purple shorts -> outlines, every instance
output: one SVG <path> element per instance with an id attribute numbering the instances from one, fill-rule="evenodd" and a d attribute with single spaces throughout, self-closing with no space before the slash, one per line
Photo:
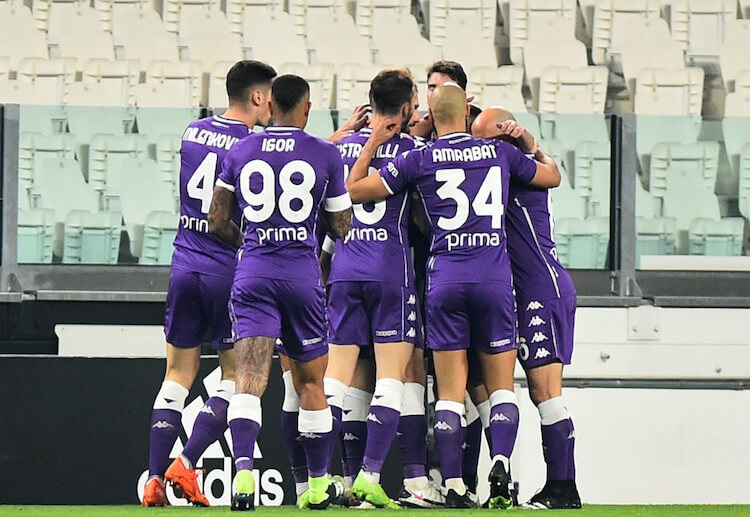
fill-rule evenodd
<path id="1" fill-rule="evenodd" d="M 164 330 L 167 342 L 179 348 L 193 348 L 199 346 L 209 330 L 211 347 L 220 350 L 232 348 L 234 342 L 232 338 L 231 325 L 227 305 L 232 284 L 232 277 L 209 275 L 173 266 L 171 270 L 166 302 Z"/>
<path id="2" fill-rule="evenodd" d="M 417 344 L 422 340 L 423 334 L 416 291 L 396 284 L 364 281 L 340 281 L 330 285 L 328 300 L 328 313 L 330 325 L 330 342 L 339 345 L 349 345 L 370 346 L 374 343 L 392 343 L 405 342 Z"/>
<path id="3" fill-rule="evenodd" d="M 466 283 L 444 284 L 433 287 L 427 293 L 426 303 L 427 319 L 427 348 L 439 351 L 448 351 L 472 348 L 490 354 L 505 352 L 516 348 L 516 324 L 515 301 L 512 285 L 496 282 L 486 283 Z"/>
<path id="4" fill-rule="evenodd" d="M 563 297 L 547 300 L 526 300 L 518 299 L 519 343 L 519 352 L 518 357 L 521 364 L 526 370 L 556 362 L 570 365 L 574 344 L 574 330 L 576 306 L 576 294 L 571 294 Z"/>
<path id="5" fill-rule="evenodd" d="M 322 286 L 260 277 L 246 277 L 235 280 L 231 293 L 229 309 L 235 341 L 250 337 L 262 336 L 280 338 L 283 354 L 298 362 L 308 362 L 326 354 L 328 350 L 327 329 L 325 307 L 325 292 Z"/>

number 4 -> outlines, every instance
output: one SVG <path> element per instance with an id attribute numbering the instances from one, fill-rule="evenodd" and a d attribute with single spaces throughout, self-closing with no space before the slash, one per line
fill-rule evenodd
<path id="1" fill-rule="evenodd" d="M 187 184 L 187 192 L 188 196 L 201 201 L 201 212 L 207 214 L 209 210 L 213 194 L 215 179 L 217 159 L 217 153 L 209 152 L 192 175 Z"/>
<path id="2" fill-rule="evenodd" d="M 502 179 L 501 168 L 498 166 L 494 166 L 489 169 L 484 181 L 480 187 L 472 204 L 475 214 L 481 216 L 491 216 L 491 224 L 492 228 L 500 228 L 504 211 L 504 207 L 502 203 Z"/>

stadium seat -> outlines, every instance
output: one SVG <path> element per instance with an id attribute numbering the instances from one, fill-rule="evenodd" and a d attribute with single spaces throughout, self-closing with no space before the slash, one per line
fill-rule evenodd
<path id="1" fill-rule="evenodd" d="M 718 70 L 719 49 L 723 44 L 725 24 L 729 21 L 736 18 L 737 4 L 736 0 L 670 0 L 670 21 L 672 37 L 686 50 L 686 61 L 689 65 L 700 66 L 708 66 L 710 70 Z"/>
<path id="2" fill-rule="evenodd" d="M 77 146 L 76 154 L 84 174 L 87 174 L 89 144 L 94 135 L 101 134 L 122 135 L 129 132 L 132 128 L 135 114 L 133 108 L 127 107 L 116 107 L 104 102 L 101 106 L 89 105 L 66 105 L 64 109 L 70 131 L 75 137 Z"/>
<path id="3" fill-rule="evenodd" d="M 17 70 L 20 61 L 28 57 L 45 59 L 49 58 L 46 35 L 41 31 L 36 29 L 35 21 L 28 7 L 20 3 L 1 2 L 0 7 L 0 56 L 5 56 L 9 58 L 9 66 L 11 70 Z"/>
<path id="4" fill-rule="evenodd" d="M 372 79 L 382 68 L 376 65 L 364 66 L 357 66 L 349 65 L 338 69 L 337 75 L 336 102 L 336 106 L 350 109 L 358 105 L 369 102 L 369 95 L 370 83 Z"/>
<path id="5" fill-rule="evenodd" d="M 636 215 L 648 219 L 652 219 L 660 216 L 662 212 L 661 203 L 661 198 L 657 198 L 653 196 L 644 188 L 642 179 L 639 175 L 636 179 Z"/>
<path id="6" fill-rule="evenodd" d="M 127 105 L 127 98 L 123 99 L 123 92 L 106 84 L 100 84 L 93 82 L 76 82 L 68 85 L 64 100 L 65 104 L 75 106 L 123 106 Z"/>
<path id="7" fill-rule="evenodd" d="M 377 35 L 377 28 L 379 25 L 381 32 L 380 37 L 382 38 L 388 35 L 393 36 L 397 38 L 403 35 L 402 33 L 403 27 L 396 28 L 396 25 L 391 25 L 395 21 L 397 25 L 401 19 L 408 18 L 414 18 L 411 14 L 411 0 L 356 0 L 355 5 L 355 20 L 362 36 L 375 38 Z M 383 34 L 383 29 L 387 27 L 391 27 L 389 34 Z"/>
<path id="8" fill-rule="evenodd" d="M 511 0 L 509 13 L 510 51 L 511 61 L 515 64 L 524 64 L 526 59 L 525 47 L 531 36 L 538 38 L 541 32 L 552 30 L 556 32 L 552 37 L 558 37 L 564 41 L 574 38 L 574 33 L 577 13 L 576 0 Z M 557 19 L 551 28 L 548 24 L 551 18 Z M 585 66 L 589 63 L 585 63 L 577 66 Z"/>
<path id="9" fill-rule="evenodd" d="M 662 217 L 654 218 L 636 217 L 636 267 L 640 267 L 640 260 L 643 255 L 673 255 L 675 252 L 676 220 L 672 217 Z"/>
<path id="10" fill-rule="evenodd" d="M 606 99 L 608 79 L 608 69 L 600 66 L 590 66 L 578 69 L 555 67 L 548 67 L 542 73 L 539 84 L 538 109 L 539 113 L 566 113 L 573 114 L 596 113 L 603 113 Z"/>
<path id="11" fill-rule="evenodd" d="M 304 38 L 307 34 L 311 15 L 318 15 L 324 17 L 346 12 L 345 0 L 288 0 L 288 11 L 292 17 L 296 33 Z"/>
<path id="12" fill-rule="evenodd" d="M 205 105 L 207 97 L 202 90 L 202 64 L 195 62 L 172 62 L 160 60 L 155 60 L 147 65 L 145 83 L 150 84 L 162 84 L 175 83 L 181 85 L 185 91 L 185 96 L 182 95 L 177 96 L 180 103 L 186 95 L 189 100 L 187 105 L 194 106 Z"/>
<path id="13" fill-rule="evenodd" d="M 429 18 L 430 40 L 434 45 L 443 46 L 447 33 L 447 28 L 451 20 L 462 19 L 473 19 L 480 23 L 471 25 L 479 28 L 481 37 L 494 42 L 497 13 L 497 0 L 430 0 L 429 5 Z"/>
<path id="14" fill-rule="evenodd" d="M 740 155 L 746 145 L 750 143 L 750 95 L 737 92 L 727 94 L 726 101 L 726 115 L 721 122 L 723 130 L 723 138 L 731 167 L 736 172 L 740 170 Z"/>
<path id="15" fill-rule="evenodd" d="M 410 14 L 400 14 L 388 12 L 377 12 L 375 16 L 371 44 L 375 62 L 385 65 L 393 65 L 402 66 L 408 62 L 433 63 L 442 57 L 442 50 L 433 44 L 422 36 L 415 18 Z M 404 48 L 409 48 L 409 52 L 405 56 Z"/>
<path id="16" fill-rule="evenodd" d="M 114 61 L 115 57 L 112 38 L 111 34 L 103 30 L 96 12 L 92 8 L 82 4 L 64 3 L 54 2 L 50 9 L 49 20 L 48 41 L 51 57 L 62 57 L 76 60 L 77 71 L 81 71 L 85 62 L 90 59 L 97 58 Z"/>
<path id="17" fill-rule="evenodd" d="M 750 143 L 747 143 L 742 150 L 738 162 L 738 167 L 739 183 L 738 187 L 739 193 L 739 212 L 745 217 L 750 219 Z"/>
<path id="18" fill-rule="evenodd" d="M 55 211 L 50 209 L 21 209 L 18 213 L 18 226 L 17 257 L 18 263 L 52 263 L 53 250 L 55 235 Z"/>
<path id="19" fill-rule="evenodd" d="M 627 22 L 632 19 L 659 18 L 661 5 L 661 0 L 596 0 L 593 5 L 592 62 L 598 65 L 613 65 L 613 71 L 621 71 L 620 56 L 628 29 Z"/>
<path id="20" fill-rule="evenodd" d="M 692 221 L 689 228 L 689 255 L 718 256 L 742 256 L 742 249 L 745 219 L 738 217 L 728 217 L 717 220 L 702 218 L 697 218 Z"/>
<path id="21" fill-rule="evenodd" d="M 201 62 L 203 73 L 210 73 L 215 62 L 222 60 L 238 61 L 243 58 L 241 39 L 239 35 L 228 30 L 229 24 L 223 12 L 213 9 L 208 10 L 202 9 L 191 9 L 182 13 L 179 37 L 179 45 L 185 49 L 189 60 Z"/>
<path id="22" fill-rule="evenodd" d="M 522 66 L 516 65 L 506 65 L 498 68 L 490 67 L 482 67 L 474 68 L 469 71 L 470 81 L 468 85 L 468 94 L 474 96 L 474 103 L 481 106 L 490 105 L 500 105 L 513 112 L 526 112 L 526 107 L 522 92 L 524 72 Z"/>
<path id="23" fill-rule="evenodd" d="M 308 123 L 305 129 L 307 132 L 324 139 L 327 139 L 334 131 L 333 115 L 331 111 L 327 110 L 316 110 L 314 109 L 310 111 Z"/>
<path id="24" fill-rule="evenodd" d="M 583 142 L 577 144 L 574 154 L 575 166 L 574 170 L 576 191 L 587 199 L 587 217 L 609 217 L 610 211 L 610 178 L 611 174 L 610 155 L 610 143 Z"/>
<path id="25" fill-rule="evenodd" d="M 26 199 L 26 205 L 29 206 L 29 195 L 39 171 L 46 159 L 53 158 L 75 160 L 75 139 L 70 133 L 50 135 L 44 135 L 37 133 L 22 132 L 20 136 L 18 155 L 18 174 L 19 196 L 24 195 Z"/>
<path id="26" fill-rule="evenodd" d="M 101 205 L 105 210 L 119 210 L 119 197 L 122 183 L 124 179 L 119 175 L 122 171 L 121 165 L 123 161 L 132 158 L 142 159 L 147 157 L 147 151 L 148 141 L 146 135 L 132 134 L 118 136 L 108 135 L 96 135 L 91 139 L 88 156 L 88 184 L 103 197 Z"/>
<path id="27" fill-rule="evenodd" d="M 143 8 L 123 10 L 115 14 L 112 21 L 112 31 L 113 41 L 118 59 L 137 60 L 141 71 L 145 71 L 150 61 L 161 60 L 175 62 L 179 60 L 179 55 L 176 35 L 165 30 L 160 17 L 152 8 Z"/>
<path id="28" fill-rule="evenodd" d="M 172 212 L 154 211 L 148 214 L 144 223 L 142 252 L 139 260 L 139 264 L 144 265 L 167 265 L 171 264 L 173 248 L 173 242 L 176 235 L 178 220 L 178 216 Z"/>
<path id="29" fill-rule="evenodd" d="M 447 20 L 445 34 L 442 47 L 443 58 L 459 62 L 467 70 L 478 67 L 485 67 L 496 68 L 498 63 L 493 39 L 482 35 L 481 26 L 481 20 L 475 17 L 452 17 Z"/>
<path id="30" fill-rule="evenodd" d="M 93 59 L 86 62 L 83 67 L 82 78 L 83 83 L 93 84 L 119 94 L 120 100 L 114 104 L 119 105 L 125 104 L 130 105 L 135 105 L 135 87 L 139 83 L 140 69 L 140 65 L 139 61 L 135 60 L 108 61 L 99 59 Z"/>
<path id="31" fill-rule="evenodd" d="M 725 22 L 724 33 L 724 41 L 719 51 L 719 59 L 722 75 L 725 85 L 727 91 L 732 93 L 735 89 L 735 80 L 738 74 L 744 70 L 750 70 L 750 64 L 745 59 L 747 48 L 750 48 L 750 20 L 729 20 Z"/>
<path id="32" fill-rule="evenodd" d="M 570 219 L 562 218 L 555 221 L 554 231 L 559 259 L 566 267 L 580 269 L 600 269 L 605 266 L 609 240 L 609 218 Z"/>
<path id="33" fill-rule="evenodd" d="M 183 84 L 176 82 L 168 82 L 161 84 L 156 84 L 146 83 L 138 84 L 135 90 L 136 104 L 139 107 L 143 107 L 156 108 L 160 107 L 169 108 L 188 107 L 192 105 L 191 93 L 190 88 Z"/>
<path id="34" fill-rule="evenodd" d="M 63 107 L 57 104 L 53 105 L 24 104 L 18 107 L 20 111 L 19 118 L 19 133 L 31 132 L 38 133 L 45 135 L 61 133 L 67 131 L 67 119 Z"/>
<path id="35" fill-rule="evenodd" d="M 19 80 L 12 80 L 8 79 L 4 80 L 0 79 L 0 103 L 47 105 L 59 104 L 58 92 L 46 86 Z"/>
<path id="36" fill-rule="evenodd" d="M 274 11 L 264 15 L 262 23 L 258 23 L 255 12 L 246 10 L 243 28 L 243 46 L 247 53 L 247 57 L 263 61 L 277 67 L 284 63 L 300 63 L 307 64 L 309 60 L 304 37 L 297 35 L 291 16 L 287 13 L 282 11 Z M 283 44 L 278 43 L 283 40 Z"/>
<path id="37" fill-rule="evenodd" d="M 140 12 L 152 12 L 156 13 L 157 4 L 156 0 L 93 0 L 93 6 L 99 17 L 103 29 L 112 33 L 116 18 L 125 13 Z"/>
<path id="38" fill-rule="evenodd" d="M 179 134 L 166 134 L 159 137 L 156 141 L 156 161 L 160 171 L 162 181 L 166 184 L 173 193 L 176 208 L 179 201 L 179 176 L 181 164 L 181 138 Z"/>
<path id="39" fill-rule="evenodd" d="M 123 215 L 130 240 L 130 246 L 132 255 L 140 258 L 144 232 L 144 226 L 150 213 L 154 211 L 174 212 L 174 204 L 173 193 L 162 180 L 161 173 L 157 164 L 153 160 L 147 159 L 128 158 L 120 163 L 120 175 L 124 180 L 121 185 L 120 198 Z"/>
<path id="40" fill-rule="evenodd" d="M 76 64 L 74 60 L 68 59 L 55 59 L 51 60 L 39 58 L 26 58 L 19 62 L 16 74 L 18 80 L 25 82 L 34 83 L 40 87 L 48 89 L 55 94 L 58 104 L 63 104 L 68 86 L 75 81 L 76 73 Z"/>
<path id="41" fill-rule="evenodd" d="M 269 17 L 284 11 L 284 0 L 226 0 L 225 11 L 232 32 L 242 35 L 243 31 L 247 37 L 248 21 L 261 19 L 265 20 Z M 251 28 L 258 29 L 264 28 L 265 23 L 253 23 Z"/>
<path id="42" fill-rule="evenodd" d="M 291 63 L 281 65 L 277 71 L 280 74 L 296 74 L 305 78 L 310 83 L 310 99 L 312 103 L 312 110 L 318 110 L 331 108 L 334 101 L 333 94 L 335 73 L 333 64 L 314 64 L 308 65 Z"/>
<path id="43" fill-rule="evenodd" d="M 697 116 L 701 114 L 703 95 L 704 71 L 699 68 L 692 67 L 679 70 L 644 69 L 637 76 L 635 92 L 634 109 L 635 114 L 654 115 L 666 115 L 681 116 L 688 115 Z"/>
<path id="44" fill-rule="evenodd" d="M 150 144 L 155 144 L 162 135 L 182 135 L 188 124 L 199 118 L 200 109 L 196 108 L 172 107 L 155 107 L 139 106 L 136 111 L 136 122 L 139 133 L 147 135 Z"/>
<path id="45" fill-rule="evenodd" d="M 372 54 L 369 47 L 369 41 L 361 36 L 351 17 L 344 13 L 336 13 L 332 15 L 326 11 L 308 13 L 307 36 L 307 43 L 311 50 L 310 63 L 331 63 L 337 66 L 348 64 L 354 64 L 367 65 L 372 63 Z"/>
<path id="46" fill-rule="evenodd" d="M 646 178 L 649 179 L 649 171 L 650 159 L 652 151 L 657 144 L 665 142 L 684 144 L 689 144 L 697 141 L 702 122 L 700 115 L 681 116 L 638 115 L 636 125 L 636 148 L 642 170 Z"/>
<path id="47" fill-rule="evenodd" d="M 110 211 L 91 213 L 84 210 L 72 210 L 66 218 L 64 228 L 64 246 L 62 262 L 66 264 L 78 263 L 87 264 L 117 264 L 120 245 L 122 213 Z"/>
<path id="48" fill-rule="evenodd" d="M 572 187 L 569 176 L 565 170 L 561 168 L 561 182 L 559 187 L 550 190 L 550 194 L 553 202 L 553 217 L 556 219 L 583 219 L 586 215 L 585 201 L 578 191 Z"/>
<path id="49" fill-rule="evenodd" d="M 581 142 L 586 142 L 609 147 L 609 131 L 606 117 L 598 114 L 565 114 L 543 113 L 540 117 L 540 135 L 545 139 L 554 139 L 559 140 L 562 146 L 562 162 L 574 178 L 577 176 L 575 170 L 576 164 L 575 151 Z"/>
<path id="50" fill-rule="evenodd" d="M 222 3 L 218 0 L 163 0 L 162 5 L 162 18 L 164 26 L 168 32 L 179 34 L 182 32 L 182 24 L 189 13 L 220 9 Z"/>
<path id="51" fill-rule="evenodd" d="M 677 70 L 685 68 L 684 52 L 680 44 L 672 38 L 666 21 L 660 18 L 633 18 L 623 22 L 622 45 L 621 52 L 622 72 L 632 99 L 636 84 L 636 80 L 640 72 L 645 69 Z"/>
<path id="52" fill-rule="evenodd" d="M 220 61 L 215 63 L 208 78 L 208 106 L 214 110 L 226 108 L 228 105 L 228 101 L 226 89 L 226 76 L 229 70 L 234 63 L 230 61 Z"/>

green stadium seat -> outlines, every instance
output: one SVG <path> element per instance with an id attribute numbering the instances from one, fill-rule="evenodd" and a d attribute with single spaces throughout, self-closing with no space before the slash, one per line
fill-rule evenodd
<path id="1" fill-rule="evenodd" d="M 591 142 L 597 144 L 609 144 L 609 131 L 605 116 L 600 114 L 555 114 L 541 113 L 540 118 L 540 133 L 543 139 L 555 138 L 561 142 L 562 150 L 562 162 L 570 172 L 574 174 L 576 147 L 582 142 Z"/>
<path id="2" fill-rule="evenodd" d="M 66 218 L 64 232 L 64 246 L 63 263 L 68 264 L 80 263 L 85 264 L 117 264 L 120 245 L 122 213 L 118 212 L 104 212 L 92 213 L 82 210 L 72 210 Z"/>
<path id="3" fill-rule="evenodd" d="M 609 217 L 610 211 L 610 142 L 600 143 L 586 141 L 578 143 L 575 147 L 574 154 L 575 165 L 573 169 L 575 176 L 574 184 L 576 189 L 583 197 L 587 198 L 587 216 L 592 217 Z"/>
<path id="4" fill-rule="evenodd" d="M 99 134 L 94 136 L 90 141 L 89 150 L 88 180 L 90 186 L 102 196 L 102 207 L 107 210 L 119 210 L 119 197 L 122 180 L 121 174 L 121 163 L 129 158 L 146 158 L 148 143 L 145 135 L 129 134 L 116 136 Z"/>
<path id="5" fill-rule="evenodd" d="M 311 110 L 309 119 L 305 130 L 309 133 L 321 138 L 328 139 L 334 131 L 333 117 L 330 111 L 326 110 Z"/>
<path id="6" fill-rule="evenodd" d="M 514 112 L 514 116 L 519 124 L 532 134 L 538 139 L 542 138 L 540 127 L 539 117 L 536 113 L 520 112 Z"/>
<path id="7" fill-rule="evenodd" d="M 739 212 L 746 218 L 750 218 L 750 142 L 743 147 L 738 163 L 739 165 L 739 192 L 738 196 L 739 200 Z"/>
<path id="8" fill-rule="evenodd" d="M 702 121 L 700 116 L 672 116 L 650 115 L 638 115 L 636 125 L 636 148 L 640 164 L 646 178 L 650 179 L 649 173 L 652 152 L 659 143 L 670 143 L 689 144 L 697 141 L 700 131 Z"/>
<path id="9" fill-rule="evenodd" d="M 18 165 L 19 203 L 23 196 L 28 208 L 29 192 L 33 187 L 35 177 L 44 160 L 48 158 L 54 158 L 75 160 L 75 138 L 70 134 L 59 134 L 45 135 L 38 133 L 20 133 Z"/>
<path id="10" fill-rule="evenodd" d="M 149 213 L 144 224 L 142 252 L 139 260 L 139 264 L 146 265 L 169 265 L 171 261 L 173 249 L 173 242 L 176 234 L 178 221 L 178 217 L 175 213 L 160 211 L 155 211 Z"/>
<path id="11" fill-rule="evenodd" d="M 584 219 L 586 210 L 585 200 L 576 189 L 571 186 L 568 176 L 564 169 L 561 169 L 561 183 L 559 187 L 550 190 L 553 203 L 554 218 L 579 219 Z"/>
<path id="12" fill-rule="evenodd" d="M 48 105 L 21 105 L 19 108 L 19 133 L 38 133 L 47 135 L 65 132 L 67 123 L 66 115 L 62 106 Z"/>
<path id="13" fill-rule="evenodd" d="M 651 219 L 642 217 L 636 217 L 636 264 L 638 268 L 640 264 L 641 256 L 646 255 L 671 255 L 675 254 L 676 221 L 674 217 L 663 217 Z"/>
<path id="14" fill-rule="evenodd" d="M 609 218 L 591 218 L 589 219 L 560 219 L 556 221 L 554 231 L 559 258 L 566 267 L 586 269 L 600 269 L 605 266 L 609 239 Z"/>
<path id="15" fill-rule="evenodd" d="M 636 176 L 636 216 L 642 217 L 648 219 L 658 217 L 661 213 L 661 199 L 653 197 L 643 186 L 640 176 Z"/>
<path id="16" fill-rule="evenodd" d="M 156 160 L 161 173 L 162 181 L 167 184 L 172 191 L 176 203 L 179 202 L 179 177 L 181 165 L 181 136 L 172 134 L 159 137 L 156 142 Z"/>
<path id="17" fill-rule="evenodd" d="M 147 135 L 150 143 L 156 143 L 159 138 L 163 135 L 182 135 L 189 124 L 193 121 L 198 119 L 200 115 L 200 110 L 196 108 L 191 108 L 171 107 L 167 108 L 151 107 L 139 107 L 136 111 L 136 121 L 138 133 Z"/>
<path id="18" fill-rule="evenodd" d="M 727 217 L 729 218 L 718 219 L 696 218 L 689 226 L 689 255 L 717 256 L 741 256 L 744 232 L 744 219 L 740 217 Z"/>
<path id="19" fill-rule="evenodd" d="M 52 263 L 55 232 L 55 211 L 50 209 L 40 209 L 28 210 L 20 209 L 18 215 L 18 228 L 17 257 L 18 263 Z"/>

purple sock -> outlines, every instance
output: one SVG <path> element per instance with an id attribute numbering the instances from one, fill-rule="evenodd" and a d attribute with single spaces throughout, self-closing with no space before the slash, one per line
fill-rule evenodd
<path id="1" fill-rule="evenodd" d="M 398 427 L 400 415 L 399 411 L 388 407 L 371 405 L 367 420 L 367 441 L 363 463 L 363 468 L 369 472 L 380 473 L 384 462 Z M 377 402 L 374 398 L 373 403 Z"/>
<path id="2" fill-rule="evenodd" d="M 571 419 L 567 418 L 550 425 L 545 425 L 541 426 L 542 442 L 545 461 L 547 465 L 547 480 L 566 480 L 575 479 L 575 471 L 574 452 L 575 438 L 574 427 Z"/>
<path id="3" fill-rule="evenodd" d="M 255 445 L 260 429 L 258 422 L 244 418 L 235 418 L 228 423 L 231 430 L 233 445 L 233 454 L 235 461 L 236 470 L 252 470 L 254 463 L 254 451 Z"/>
<path id="4" fill-rule="evenodd" d="M 475 420 L 467 425 L 465 435 L 462 466 L 463 478 L 468 490 L 472 492 L 476 492 L 477 486 L 477 475 L 482 435 L 482 425 L 478 417 Z"/>
<path id="5" fill-rule="evenodd" d="M 208 399 L 198 415 L 195 421 L 191 435 L 186 444 L 182 453 L 194 466 L 198 460 L 208 447 L 208 446 L 221 437 L 227 428 L 227 411 L 229 403 L 226 399 L 215 396 Z"/>
<path id="6" fill-rule="evenodd" d="M 152 415 L 150 433 L 149 466 L 149 476 L 159 476 L 163 477 L 169 462 L 169 455 L 179 434 L 181 423 L 181 412 L 175 410 L 165 409 L 154 409 Z"/>
<path id="7" fill-rule="evenodd" d="M 491 442 L 492 446 L 491 452 L 493 457 L 499 455 L 503 456 L 509 459 L 514 448 L 519 424 L 519 409 L 515 401 L 515 393 L 505 390 L 498 390 L 490 396 L 491 406 L 490 431 L 492 438 Z"/>
<path id="8" fill-rule="evenodd" d="M 439 456 L 443 480 L 462 478 L 462 444 L 464 440 L 464 429 L 461 422 L 462 418 L 463 404 L 449 401 L 439 400 L 436 405 L 434 431 L 436 449 Z"/>
<path id="9" fill-rule="evenodd" d="M 282 411 L 281 416 L 281 426 L 284 444 L 286 449 L 295 483 L 303 483 L 307 481 L 308 473 L 305 452 L 299 440 L 298 425 L 298 412 L 292 412 Z"/>
<path id="10" fill-rule="evenodd" d="M 343 422 L 342 417 L 342 408 L 338 406 L 334 405 L 329 405 L 331 412 L 333 420 L 333 433 L 336 438 L 339 436 L 342 431 L 342 426 Z"/>
<path id="11" fill-rule="evenodd" d="M 333 420 L 330 408 L 322 410 L 310 410 L 300 409 L 298 419 L 298 427 L 301 445 L 304 449 L 309 477 L 319 477 L 327 475 L 330 460 L 335 442 L 335 436 L 333 432 Z"/>
<path id="12" fill-rule="evenodd" d="M 342 426 L 341 442 L 342 454 L 342 470 L 345 477 L 355 478 L 361 468 L 367 441 L 367 425 L 364 421 L 344 420 Z"/>
<path id="13" fill-rule="evenodd" d="M 409 479 L 419 477 L 426 476 L 427 450 L 426 440 L 427 430 L 427 422 L 424 414 L 418 415 L 411 415 L 405 416 L 402 414 L 399 420 L 398 429 L 400 450 L 403 467 L 403 475 L 404 479 Z"/>

